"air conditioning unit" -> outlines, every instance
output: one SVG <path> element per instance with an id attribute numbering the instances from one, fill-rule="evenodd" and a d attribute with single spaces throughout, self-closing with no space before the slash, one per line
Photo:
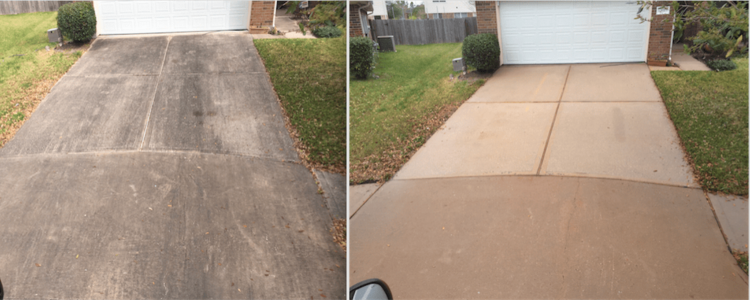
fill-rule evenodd
<path id="1" fill-rule="evenodd" d="M 383 52 L 387 51 L 396 52 L 395 45 L 395 40 L 393 36 L 377 36 L 377 41 L 380 47 L 380 51 Z"/>

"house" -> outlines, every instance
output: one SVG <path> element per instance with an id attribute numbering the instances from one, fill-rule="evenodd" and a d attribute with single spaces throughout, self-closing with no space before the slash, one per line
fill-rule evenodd
<path id="1" fill-rule="evenodd" d="M 424 0 L 425 12 L 429 19 L 440 19 L 463 18 L 474 17 L 476 13 L 475 1 L 463 0 L 455 1 L 457 0 Z"/>
<path id="2" fill-rule="evenodd" d="M 374 0 L 372 1 L 373 5 L 373 11 L 368 16 L 369 19 L 388 19 L 386 0 Z"/>
<path id="3" fill-rule="evenodd" d="M 368 19 L 368 13 L 374 11 L 373 1 L 349 1 L 349 33 L 350 37 L 359 37 L 357 36 L 371 37 L 371 33 L 369 24 Z"/>
<path id="4" fill-rule="evenodd" d="M 132 34 L 186 32 L 226 30 L 248 30 L 255 33 L 266 33 L 273 26 L 276 6 L 276 1 L 93 1 L 97 19 L 97 34 Z"/>
<path id="5" fill-rule="evenodd" d="M 640 15 L 653 20 L 649 22 L 641 22 L 635 18 L 641 6 L 634 1 L 544 2 L 521 1 L 513 2 L 476 1 L 477 23 L 479 33 L 492 33 L 497 35 L 501 49 L 501 64 L 549 64 L 647 62 L 651 64 L 663 63 L 670 58 L 671 50 L 673 12 L 669 6 L 669 2 L 656 2 L 655 6 L 644 10 Z"/>

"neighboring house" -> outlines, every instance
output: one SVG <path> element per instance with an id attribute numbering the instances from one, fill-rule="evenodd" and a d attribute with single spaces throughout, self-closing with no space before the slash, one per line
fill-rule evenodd
<path id="1" fill-rule="evenodd" d="M 364 36 L 365 37 L 371 37 L 371 33 L 368 21 L 368 13 L 374 11 L 373 5 L 373 1 L 349 1 L 349 33 L 350 37 Z"/>
<path id="2" fill-rule="evenodd" d="M 98 34 L 132 34 L 232 30 L 248 30 L 252 32 L 263 33 L 267 32 L 270 27 L 274 26 L 274 20 L 276 1 L 93 1 L 96 13 Z"/>
<path id="3" fill-rule="evenodd" d="M 644 11 L 641 15 L 654 21 L 642 23 L 635 18 L 640 7 L 635 1 L 623 2 L 602 1 L 578 2 L 506 2 L 476 1 L 477 23 L 479 32 L 497 34 L 501 49 L 501 64 L 541 64 L 647 62 L 652 64 L 669 59 L 671 50 L 673 11 L 666 9 L 670 2 L 657 2 L 657 6 L 663 7 L 658 14 L 656 7 Z"/>
<path id="4" fill-rule="evenodd" d="M 373 9 L 372 12 L 368 16 L 369 19 L 384 19 L 382 20 L 388 19 L 386 0 L 374 0 L 372 1 L 373 5 Z"/>
<path id="5" fill-rule="evenodd" d="M 441 19 L 464 18 L 472 17 L 476 16 L 476 12 L 475 1 L 471 0 L 462 0 L 458 1 L 454 0 L 424 0 L 425 12 L 429 19 Z"/>

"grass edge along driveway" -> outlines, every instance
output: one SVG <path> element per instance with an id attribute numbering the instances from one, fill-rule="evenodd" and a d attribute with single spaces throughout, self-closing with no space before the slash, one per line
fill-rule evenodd
<path id="1" fill-rule="evenodd" d="M 55 84 L 82 55 L 82 51 L 71 51 L 65 52 L 54 50 L 56 44 L 48 42 L 46 31 L 51 28 L 56 28 L 56 12 L 39 12 L 11 15 L 0 15 L 0 148 L 12 139 L 15 133 L 31 115 L 36 108 Z M 45 50 L 47 45 L 51 50 Z"/>
<path id="2" fill-rule="evenodd" d="M 290 131 L 304 162 L 316 168 L 343 174 L 345 170 L 346 154 L 346 37 L 326 39 L 255 39 L 254 42 L 269 74 L 274 88 L 292 127 Z"/>
<path id="3" fill-rule="evenodd" d="M 651 73 L 664 101 L 700 183 L 705 190 L 738 195 L 748 195 L 748 58 L 735 58 L 738 68 L 734 70 L 721 72 L 705 71 L 652 71 Z"/>
<path id="4" fill-rule="evenodd" d="M 484 80 L 469 81 L 451 80 L 449 74 L 456 76 L 461 73 L 452 71 L 452 59 L 461 57 L 462 43 L 447 43 L 445 44 L 413 45 L 399 45 L 396 52 L 383 52 L 378 54 L 378 61 L 373 73 L 379 77 L 365 80 L 350 79 L 350 182 L 388 181 L 446 120 L 451 114 L 483 84 Z"/>

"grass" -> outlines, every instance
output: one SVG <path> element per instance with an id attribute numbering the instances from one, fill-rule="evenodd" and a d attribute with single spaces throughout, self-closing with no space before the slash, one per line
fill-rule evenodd
<path id="1" fill-rule="evenodd" d="M 709 191 L 740 195 L 748 195 L 748 58 L 733 59 L 739 68 L 731 71 L 718 72 L 696 71 L 655 71 L 651 73 L 661 93 L 671 117 L 702 186 Z"/>
<path id="2" fill-rule="evenodd" d="M 46 34 L 46 30 L 57 27 L 56 22 L 56 12 L 43 12 L 0 16 L 0 148 L 9 141 L 55 83 L 77 60 L 81 56 L 81 52 L 66 53 L 45 50 L 45 45 L 53 49 L 56 43 L 49 43 Z"/>
<path id="3" fill-rule="evenodd" d="M 375 180 L 380 181 L 388 180 L 444 122 L 461 103 L 467 99 L 483 84 L 483 80 L 472 82 L 449 79 L 449 74 L 459 75 L 459 72 L 453 72 L 451 60 L 461 56 L 462 43 L 415 45 L 402 45 L 397 47 L 397 52 L 380 52 L 374 73 L 380 78 L 364 80 L 350 80 L 350 181 L 358 183 Z"/>
<path id="4" fill-rule="evenodd" d="M 258 39 L 254 41 L 269 73 L 274 87 L 293 128 L 293 135 L 305 161 L 315 167 L 344 174 L 346 157 L 346 38 L 342 37 L 330 39 Z"/>

